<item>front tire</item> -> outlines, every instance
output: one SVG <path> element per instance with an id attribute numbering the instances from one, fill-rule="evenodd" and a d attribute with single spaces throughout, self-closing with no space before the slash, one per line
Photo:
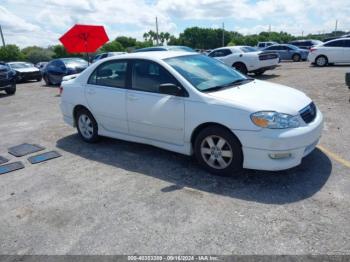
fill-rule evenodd
<path id="1" fill-rule="evenodd" d="M 196 138 L 194 147 L 195 151 L 195 156 L 199 163 L 206 169 L 211 173 L 217 175 L 232 175 L 237 172 L 241 170 L 243 161 L 243 155 L 240 143 L 236 137 L 228 130 L 222 127 L 218 126 L 211 126 L 201 131 Z"/>
<path id="2" fill-rule="evenodd" d="M 16 83 L 14 82 L 11 86 L 10 88 L 6 88 L 5 91 L 8 95 L 14 95 L 16 92 Z"/>
<path id="3" fill-rule="evenodd" d="M 43 78 L 45 82 L 45 85 L 48 86 L 52 85 L 52 84 L 49 79 L 48 76 L 49 75 L 44 75 Z"/>
<path id="4" fill-rule="evenodd" d="M 76 122 L 77 130 L 80 136 L 84 141 L 88 143 L 92 143 L 97 142 L 99 137 L 98 134 L 98 126 L 96 121 L 91 113 L 86 109 L 80 109 L 76 114 L 76 118 L 75 116 Z"/>
<path id="5" fill-rule="evenodd" d="M 326 56 L 321 55 L 319 56 L 315 59 L 315 62 L 316 66 L 323 67 L 327 65 L 328 64 L 328 60 Z"/>

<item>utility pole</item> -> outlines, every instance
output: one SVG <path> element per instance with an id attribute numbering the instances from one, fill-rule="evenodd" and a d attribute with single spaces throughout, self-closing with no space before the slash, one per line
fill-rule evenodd
<path id="1" fill-rule="evenodd" d="M 225 30 L 224 23 L 222 23 L 222 45 L 224 48 L 225 44 L 225 35 L 224 37 Z"/>
<path id="2" fill-rule="evenodd" d="M 337 34 L 338 20 L 336 20 L 335 27 L 335 33 L 334 31 L 335 35 Z"/>
<path id="3" fill-rule="evenodd" d="M 158 25 L 158 21 L 156 16 L 156 42 L 158 46 L 159 44 L 159 38 Z"/>
<path id="4" fill-rule="evenodd" d="M 5 42 L 3 34 L 1 24 L 0 26 L 0 33 L 2 41 L 3 47 L 5 47 Z"/>
<path id="5" fill-rule="evenodd" d="M 304 31 L 302 31 L 302 38 L 304 34 Z"/>

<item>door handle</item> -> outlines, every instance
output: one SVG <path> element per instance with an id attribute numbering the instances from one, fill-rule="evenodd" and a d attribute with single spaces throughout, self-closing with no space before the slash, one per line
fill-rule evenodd
<path id="1" fill-rule="evenodd" d="M 88 88 L 87 91 L 88 94 L 91 95 L 95 94 L 95 90 L 92 88 Z"/>
<path id="2" fill-rule="evenodd" d="M 138 96 L 129 94 L 128 97 L 128 99 L 132 101 L 137 100 L 140 98 Z"/>

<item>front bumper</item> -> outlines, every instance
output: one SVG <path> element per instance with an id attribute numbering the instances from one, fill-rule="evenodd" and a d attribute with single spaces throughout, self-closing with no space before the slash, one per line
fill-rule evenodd
<path id="1" fill-rule="evenodd" d="M 17 71 L 16 78 L 17 76 L 17 81 L 21 81 L 34 80 L 40 79 L 42 76 L 41 71 L 37 71 L 33 72 L 24 72 L 18 73 Z"/>
<path id="2" fill-rule="evenodd" d="M 321 112 L 317 109 L 317 115 L 314 121 L 307 125 L 298 128 L 286 129 L 263 129 L 259 131 L 249 131 L 233 130 L 241 142 L 244 158 L 243 167 L 251 169 L 266 170 L 272 171 L 288 169 L 299 165 L 304 157 L 313 151 L 320 139 L 323 128 L 323 117 Z M 288 157 L 276 159 L 270 157 L 277 154 L 288 155 Z"/>
<path id="3" fill-rule="evenodd" d="M 2 90 L 12 86 L 14 82 L 14 79 L 0 79 L 0 90 Z"/>

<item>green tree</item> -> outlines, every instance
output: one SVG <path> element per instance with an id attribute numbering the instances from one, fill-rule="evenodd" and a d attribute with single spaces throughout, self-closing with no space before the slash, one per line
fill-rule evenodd
<path id="1" fill-rule="evenodd" d="M 114 40 L 118 42 L 125 48 L 125 49 L 130 47 L 134 47 L 136 44 L 136 39 L 131 37 L 121 36 L 118 37 Z"/>
<path id="2" fill-rule="evenodd" d="M 35 64 L 36 63 L 43 61 L 47 61 L 51 60 L 54 54 L 55 53 L 51 50 L 47 48 L 44 48 L 35 46 L 31 46 L 23 49 L 22 50 L 25 60 L 26 60 Z"/>
<path id="3" fill-rule="evenodd" d="M 52 58 L 57 58 L 74 57 L 84 57 L 85 54 L 83 53 L 68 53 L 63 45 L 55 45 L 50 47 L 49 46 L 49 51 L 50 49 L 53 53 Z"/>
<path id="4" fill-rule="evenodd" d="M 125 49 L 118 41 L 114 40 L 114 41 L 109 42 L 103 45 L 100 50 L 102 52 L 113 52 L 124 51 Z"/>
<path id="5" fill-rule="evenodd" d="M 23 60 L 24 58 L 24 57 L 20 50 L 18 46 L 10 44 L 11 45 L 5 45 L 5 46 L 0 48 L 0 61 L 6 61 L 6 62 L 10 61 L 14 61 Z"/>

